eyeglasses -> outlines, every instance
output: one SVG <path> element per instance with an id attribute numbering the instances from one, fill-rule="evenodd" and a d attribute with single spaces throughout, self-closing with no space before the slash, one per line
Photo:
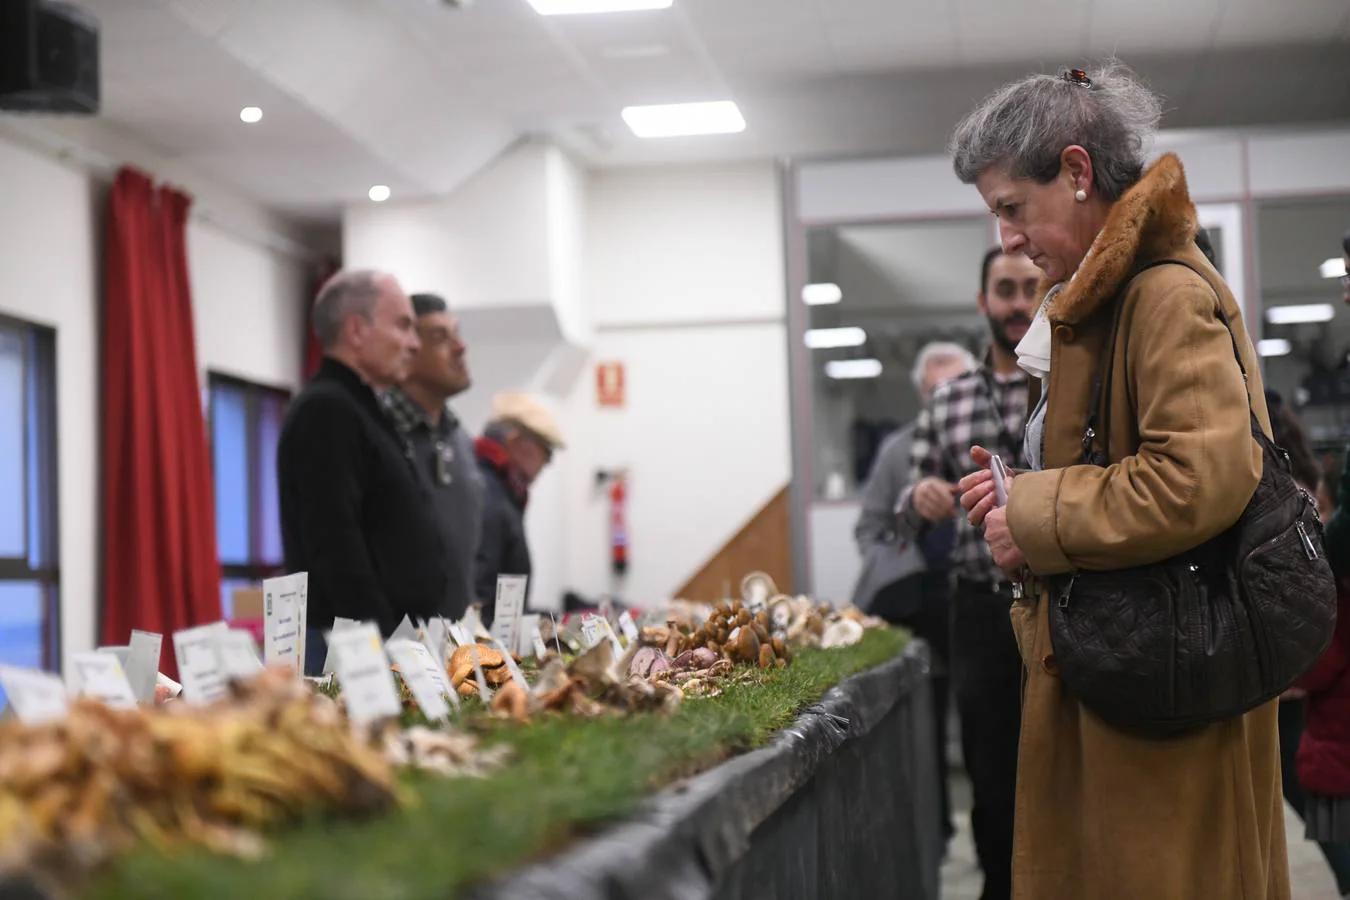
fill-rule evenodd
<path id="1" fill-rule="evenodd" d="M 1091 88 L 1093 83 L 1091 79 L 1083 69 L 1067 69 L 1061 73 L 1061 78 L 1067 82 L 1085 88 Z"/>

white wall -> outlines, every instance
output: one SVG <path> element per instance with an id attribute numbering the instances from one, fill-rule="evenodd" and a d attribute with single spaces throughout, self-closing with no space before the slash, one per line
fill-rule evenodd
<path id="1" fill-rule="evenodd" d="M 562 409 L 572 448 L 560 455 L 566 586 L 589 596 L 616 589 L 637 605 L 665 599 L 735 533 L 789 479 L 788 410 L 781 224 L 774 168 L 766 164 L 593 173 L 587 197 L 584 282 L 586 304 L 597 330 L 591 362 Z M 609 568 L 607 495 L 594 489 L 596 469 L 627 468 L 630 474 L 629 506 L 630 571 L 621 585 L 613 580 Z M 596 406 L 594 362 L 622 361 L 626 368 L 627 405 L 619 410 Z"/>
<path id="2" fill-rule="evenodd" d="M 0 313 L 57 329 L 61 599 L 62 657 L 91 648 L 96 640 L 99 558 L 99 331 L 102 273 L 101 256 L 107 173 L 84 170 L 10 136 L 0 137 Z M 302 326 L 300 310 L 308 292 L 306 264 L 239 236 L 239 229 L 196 219 L 190 223 L 188 241 L 200 365 L 276 385 L 293 387 L 299 380 Z M 234 224 L 243 210 L 250 226 L 279 224 L 271 216 L 218 192 L 213 195 L 217 209 L 229 209 Z M 194 185 L 179 172 L 176 180 L 191 192 Z M 147 167 L 148 155 L 140 155 L 136 163 Z"/>

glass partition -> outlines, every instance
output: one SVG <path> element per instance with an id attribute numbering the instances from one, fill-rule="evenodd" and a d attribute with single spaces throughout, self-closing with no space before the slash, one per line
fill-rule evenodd
<path id="1" fill-rule="evenodd" d="M 992 231 L 987 217 L 894 223 L 818 227 L 807 231 L 808 282 L 800 301 L 807 305 L 804 355 L 809 371 L 811 407 L 811 498 L 815 500 L 841 500 L 853 497 L 866 479 L 879 444 L 889 432 L 914 418 L 920 405 L 911 374 L 918 352 L 931 341 L 951 341 L 980 353 L 988 331 L 975 305 L 981 259 L 991 245 Z"/>
<path id="2" fill-rule="evenodd" d="M 1350 197 L 1262 201 L 1257 204 L 1260 324 L 1252 332 L 1260 336 L 1266 387 L 1277 392 L 1296 409 L 1317 450 L 1336 455 L 1350 442 L 1350 311 L 1346 307 L 1339 275 L 1343 272 L 1342 238 L 1350 226 Z"/>

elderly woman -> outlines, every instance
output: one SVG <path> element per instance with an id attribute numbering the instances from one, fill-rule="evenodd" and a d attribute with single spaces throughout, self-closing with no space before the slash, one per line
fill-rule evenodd
<path id="1" fill-rule="evenodd" d="M 1051 643 L 1045 585 L 1050 577 L 1075 571 L 1121 569 L 1165 559 L 1217 536 L 1238 520 L 1260 480 L 1263 457 L 1250 432 L 1249 404 L 1269 432 L 1259 364 L 1232 293 L 1195 244 L 1197 220 L 1180 161 L 1169 153 L 1145 169 L 1145 151 L 1160 117 L 1160 101 L 1118 64 L 1095 71 L 1032 76 L 991 94 L 956 130 L 951 147 L 958 178 L 976 187 L 999 223 L 1004 250 L 1025 253 L 1042 269 L 1047 296 L 1019 352 L 1020 363 L 1040 378 L 1043 392 L 1026 428 L 1031 470 L 1011 478 L 1005 507 L 997 507 L 988 471 L 962 481 L 962 501 L 1002 569 L 1022 575 L 1027 590 L 1010 611 L 1026 668 L 1016 806 L 1013 897 L 1025 900 L 1280 900 L 1290 897 L 1281 794 L 1276 702 L 1179 737 L 1156 741 L 1115 730 L 1085 708 L 1061 683 Z M 1094 372 L 1109 372 L 1102 417 L 1110 437 L 1105 466 L 1085 465 L 1083 441 Z M 1250 382 L 1245 385 L 1219 305 L 1231 323 Z M 976 447 L 976 461 L 987 465 L 989 455 Z M 1182 264 L 1145 265 L 1170 258 Z"/>

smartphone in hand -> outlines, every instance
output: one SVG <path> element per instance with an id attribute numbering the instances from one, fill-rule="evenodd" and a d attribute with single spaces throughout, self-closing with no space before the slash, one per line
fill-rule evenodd
<path id="1" fill-rule="evenodd" d="M 996 454 L 991 456 L 990 469 L 993 479 L 995 493 L 996 507 L 1002 507 L 1007 505 L 1007 482 L 1010 477 L 1000 456 Z"/>

